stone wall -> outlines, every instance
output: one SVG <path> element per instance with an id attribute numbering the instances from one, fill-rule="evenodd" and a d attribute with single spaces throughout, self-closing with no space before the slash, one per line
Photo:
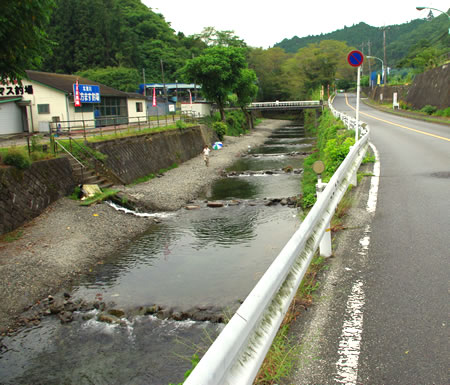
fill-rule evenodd
<path id="1" fill-rule="evenodd" d="M 380 103 L 380 94 L 384 101 L 392 102 L 394 92 L 398 92 L 398 100 L 405 102 L 415 109 L 419 110 L 427 105 L 435 106 L 439 109 L 444 109 L 450 106 L 450 95 L 449 91 L 450 79 L 450 65 L 444 65 L 425 72 L 416 76 L 412 84 L 408 86 L 386 86 L 370 88 L 365 88 L 364 92 L 372 99 Z"/>
<path id="2" fill-rule="evenodd" d="M 450 84 L 450 65 L 447 64 L 417 75 L 414 80 L 413 84 L 409 88 L 405 100 L 409 104 L 416 109 L 420 109 L 427 105 L 435 106 L 439 109 L 444 109 L 450 106 L 450 94 L 449 90 Z"/>
<path id="3" fill-rule="evenodd" d="M 142 135 L 117 139 L 89 144 L 94 148 L 107 156 L 106 165 L 112 172 L 118 176 L 123 183 L 128 184 L 139 178 L 146 176 L 152 173 L 158 173 L 159 170 L 167 168 L 175 164 L 179 164 L 200 154 L 205 143 L 210 144 L 218 139 L 211 130 L 202 126 L 197 126 L 188 128 Z"/>
<path id="4" fill-rule="evenodd" d="M 29 169 L 23 170 L 19 170 L 14 167 L 0 167 L 0 234 L 5 234 L 17 228 L 41 214 L 45 208 L 58 199 L 71 193 L 75 185 L 70 164 L 67 158 L 60 158 L 43 161 L 34 162 Z"/>

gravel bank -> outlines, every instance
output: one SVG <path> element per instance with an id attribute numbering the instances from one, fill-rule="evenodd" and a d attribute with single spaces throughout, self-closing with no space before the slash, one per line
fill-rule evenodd
<path id="1" fill-rule="evenodd" d="M 124 246 L 145 230 L 151 222 L 152 218 L 143 218 L 118 212 L 106 204 L 101 204 L 89 207 L 83 207 L 66 197 L 52 204 L 41 216 L 19 229 L 22 235 L 16 240 L 11 242 L 0 241 L 0 291 L 2 297 L 0 304 L 0 335 L 17 326 L 22 313 L 38 301 L 49 295 L 65 289 L 70 290 L 71 284 L 77 281 L 79 276 L 93 265 L 100 262 L 105 256 Z M 168 171 L 164 176 L 133 187 L 121 187 L 121 192 L 143 207 L 147 207 L 156 210 L 177 210 L 190 200 L 195 199 L 198 193 L 220 176 L 220 171 L 229 165 L 250 146 L 255 146 L 263 143 L 266 137 L 275 129 L 282 126 L 286 122 L 275 120 L 266 120 L 250 134 L 237 138 L 226 136 L 223 149 L 211 152 L 209 168 L 205 166 L 201 155 L 182 164 L 178 168 Z"/>

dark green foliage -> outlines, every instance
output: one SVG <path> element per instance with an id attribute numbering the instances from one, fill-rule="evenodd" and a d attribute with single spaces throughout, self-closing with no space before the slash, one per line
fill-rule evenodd
<path id="1" fill-rule="evenodd" d="M 315 186 L 317 182 L 317 176 L 312 169 L 313 163 L 317 160 L 323 161 L 325 165 L 325 171 L 321 176 L 323 181 L 327 182 L 332 176 L 345 158 L 349 151 L 350 146 L 354 145 L 354 136 L 355 134 L 353 130 L 347 130 L 341 121 L 337 121 L 328 109 L 325 109 L 320 118 L 317 133 L 317 138 L 316 151 L 305 159 L 304 164 L 304 170 L 302 182 L 302 190 L 303 194 L 302 201 L 302 205 L 304 208 L 312 206 L 316 200 L 316 191 Z"/>
<path id="2" fill-rule="evenodd" d="M 97 80 L 107 85 L 113 86 L 118 82 L 117 71 L 137 71 L 140 83 L 143 68 L 146 72 L 146 78 L 150 82 L 158 82 L 162 80 L 161 67 L 161 59 L 163 63 L 166 81 L 175 81 L 177 72 L 193 54 L 197 55 L 205 48 L 205 44 L 197 38 L 187 37 L 180 33 L 176 34 L 161 14 L 155 13 L 139 0 L 56 0 L 57 4 L 48 33 L 50 39 L 56 43 L 52 55 L 48 56 L 44 64 L 40 69 L 51 72 L 72 73 L 94 69 L 95 75 L 106 76 L 106 80 Z M 136 82 L 136 72 L 126 74 L 126 80 L 120 84 L 120 89 L 130 91 Z M 106 75 L 107 70 L 111 71 L 113 75 Z"/>
<path id="3" fill-rule="evenodd" d="M 226 111 L 226 120 L 227 128 L 226 133 L 230 136 L 238 136 L 246 132 L 247 123 L 243 112 L 236 110 Z"/>
<path id="4" fill-rule="evenodd" d="M 217 121 L 213 123 L 212 127 L 213 129 L 216 133 L 219 138 L 219 140 L 223 140 L 225 133 L 226 135 L 227 129 L 227 125 L 224 123 L 220 121 Z"/>
<path id="5" fill-rule="evenodd" d="M 448 47 L 450 43 L 450 38 L 448 32 L 448 16 L 440 14 L 429 21 L 422 19 L 417 19 L 405 24 L 386 26 L 386 47 L 387 65 L 391 67 L 395 66 L 410 67 L 422 67 L 422 72 L 425 64 L 421 59 L 414 59 L 419 55 L 423 54 L 429 59 L 431 55 L 435 61 L 442 53 L 448 52 Z M 383 46 L 383 28 L 373 27 L 361 22 L 361 23 L 326 34 L 304 37 L 300 38 L 296 36 L 290 39 L 286 39 L 274 45 L 283 49 L 289 53 L 294 53 L 312 43 L 317 43 L 323 40 L 332 40 L 345 41 L 349 46 L 353 46 L 363 50 L 367 54 L 367 42 L 371 41 L 371 55 L 382 58 L 384 57 Z M 433 48 L 434 52 L 423 53 L 423 49 L 428 47 Z M 372 68 L 379 69 L 381 63 L 377 62 Z M 427 39 L 419 43 L 424 37 Z M 360 46 L 363 41 L 365 46 Z"/>
<path id="6" fill-rule="evenodd" d="M 23 151 L 16 148 L 10 148 L 7 153 L 3 158 L 3 163 L 7 165 L 13 166 L 21 170 L 29 168 L 31 165 L 31 161 L 28 155 L 28 154 Z"/>
<path id="7" fill-rule="evenodd" d="M 429 105 L 427 105 L 425 106 L 419 111 L 427 113 L 428 115 L 432 115 L 433 114 L 437 111 L 437 107 Z"/>
<path id="8" fill-rule="evenodd" d="M 450 107 L 448 107 L 445 109 L 436 111 L 436 112 L 433 114 L 437 116 L 450 117 Z"/>
<path id="9" fill-rule="evenodd" d="M 226 120 L 224 108 L 228 99 L 228 95 L 234 92 L 242 75 L 242 71 L 247 68 L 247 64 L 243 48 L 235 47 L 230 47 L 214 46 L 207 49 L 199 56 L 188 61 L 182 70 L 184 79 L 189 82 L 196 82 L 202 85 L 202 93 L 207 99 L 216 103 L 221 114 L 222 121 Z"/>
<path id="10" fill-rule="evenodd" d="M 142 78 L 136 69 L 123 67 L 109 67 L 105 68 L 99 68 L 76 72 L 76 75 L 101 83 L 122 91 L 131 92 L 137 91 L 142 80 Z"/>
<path id="11" fill-rule="evenodd" d="M 2 48 L 0 51 L 0 80 L 5 81 L 8 79 L 20 79 L 26 77 L 26 70 L 39 68 L 44 56 L 50 55 L 50 43 L 47 38 L 46 29 L 52 11 L 54 7 L 54 0 L 14 1 L 2 0 L 0 3 L 0 40 L 2 43 Z"/>

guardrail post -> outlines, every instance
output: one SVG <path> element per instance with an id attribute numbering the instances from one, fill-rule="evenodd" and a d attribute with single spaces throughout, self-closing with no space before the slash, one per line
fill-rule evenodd
<path id="1" fill-rule="evenodd" d="M 325 257 L 329 257 L 332 255 L 331 234 L 331 226 L 330 221 L 327 225 L 324 233 L 319 244 L 320 256 Z M 316 191 L 317 197 L 318 199 L 320 195 L 324 190 L 327 185 L 327 183 L 323 183 L 320 177 L 317 184 L 316 185 Z"/>
<path id="2" fill-rule="evenodd" d="M 358 172 L 357 168 L 354 173 L 352 173 L 350 180 L 350 182 L 349 183 L 356 187 L 357 185 L 357 170 Z M 350 151 L 352 150 L 353 146 L 351 146 L 349 150 Z"/>

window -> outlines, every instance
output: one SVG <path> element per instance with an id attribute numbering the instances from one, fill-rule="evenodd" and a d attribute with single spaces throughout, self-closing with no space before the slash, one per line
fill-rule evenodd
<path id="1" fill-rule="evenodd" d="M 75 112 L 93 112 L 94 108 L 94 105 L 89 103 L 84 103 L 86 104 L 83 104 L 79 107 L 75 107 Z"/>
<path id="2" fill-rule="evenodd" d="M 38 114 L 49 114 L 50 112 L 49 104 L 38 104 L 37 106 Z"/>
<path id="3" fill-rule="evenodd" d="M 136 102 L 136 112 L 143 112 L 143 103 L 141 102 Z"/>

